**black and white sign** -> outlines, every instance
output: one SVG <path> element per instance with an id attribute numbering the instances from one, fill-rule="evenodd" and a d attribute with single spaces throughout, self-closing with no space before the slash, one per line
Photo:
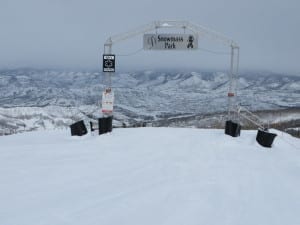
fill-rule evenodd
<path id="1" fill-rule="evenodd" d="M 145 50 L 194 50 L 198 49 L 198 39 L 197 35 L 191 34 L 144 34 L 143 41 L 143 46 Z"/>
<path id="2" fill-rule="evenodd" d="M 115 72 L 115 55 L 103 55 L 103 72 Z"/>

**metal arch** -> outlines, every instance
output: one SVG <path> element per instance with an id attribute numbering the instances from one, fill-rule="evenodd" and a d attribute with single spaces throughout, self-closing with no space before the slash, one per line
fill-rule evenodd
<path id="1" fill-rule="evenodd" d="M 213 40 L 218 41 L 225 45 L 229 46 L 231 48 L 230 71 L 229 79 L 228 102 L 228 113 L 229 119 L 235 120 L 235 114 L 237 105 L 236 103 L 237 79 L 239 67 L 239 47 L 237 43 L 233 40 L 220 33 L 208 28 L 186 21 L 161 20 L 162 21 L 154 21 L 148 24 L 139 27 L 131 31 L 111 36 L 106 41 L 104 45 L 104 54 L 112 54 L 112 45 L 119 42 L 126 40 L 145 33 L 159 29 L 172 28 L 180 28 L 186 30 L 186 29 L 191 31 L 199 36 L 202 36 Z M 106 71 L 105 76 L 106 81 L 111 88 L 111 77 L 112 73 Z"/>
<path id="2" fill-rule="evenodd" d="M 166 28 L 178 28 L 187 29 L 198 35 L 207 37 L 221 42 L 226 45 L 236 47 L 238 47 L 237 43 L 231 39 L 222 34 L 211 29 L 206 28 L 206 27 L 191 23 L 187 21 L 177 21 L 167 20 L 163 20 L 161 21 L 155 21 L 151 23 L 142 26 L 128 32 L 123 33 L 112 36 L 107 39 L 104 45 L 106 47 L 112 46 L 112 45 L 116 43 L 136 36 L 144 33 L 159 29 Z"/>

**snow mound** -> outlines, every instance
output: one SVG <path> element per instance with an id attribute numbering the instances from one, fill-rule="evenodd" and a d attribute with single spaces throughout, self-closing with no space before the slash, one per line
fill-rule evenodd
<path id="1" fill-rule="evenodd" d="M 160 224 L 169 225 L 186 224 L 190 225 L 197 224 L 247 225 L 260 224 L 269 225 L 300 224 L 300 148 L 300 140 L 279 132 L 274 142 L 273 148 L 269 149 L 262 147 L 255 142 L 256 131 L 242 131 L 241 137 L 235 138 L 225 135 L 223 130 L 211 130 L 176 128 L 138 128 L 134 129 L 116 129 L 110 134 L 95 136 L 71 137 L 69 131 L 40 131 L 0 137 L 0 224 L 17 224 L 28 225 L 37 224 L 66 225 L 109 224 L 148 225 Z"/>

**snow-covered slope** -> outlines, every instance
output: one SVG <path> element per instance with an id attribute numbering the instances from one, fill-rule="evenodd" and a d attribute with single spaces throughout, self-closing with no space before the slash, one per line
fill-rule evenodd
<path id="1" fill-rule="evenodd" d="M 178 128 L 137 128 L 135 129 L 114 129 L 112 133 L 100 136 L 70 137 L 69 130 L 29 132 L 21 134 L 0 137 L 0 224 L 25 225 L 39 224 L 48 225 L 114 225 L 118 224 L 139 225 L 151 225 L 155 224 L 174 225 L 180 224 L 241 225 L 261 224 L 266 225 L 300 225 L 300 140 L 273 130 L 278 133 L 272 149 L 266 149 L 257 144 L 255 140 L 256 131 L 242 131 L 241 137 L 235 138 L 224 135 L 224 130 L 209 130 Z"/>

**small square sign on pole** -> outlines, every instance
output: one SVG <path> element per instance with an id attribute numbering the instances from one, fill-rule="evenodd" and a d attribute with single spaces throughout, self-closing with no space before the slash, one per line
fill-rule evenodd
<path id="1" fill-rule="evenodd" d="M 108 54 L 104 54 L 106 55 L 103 55 L 103 72 L 115 72 L 115 55 Z"/>

